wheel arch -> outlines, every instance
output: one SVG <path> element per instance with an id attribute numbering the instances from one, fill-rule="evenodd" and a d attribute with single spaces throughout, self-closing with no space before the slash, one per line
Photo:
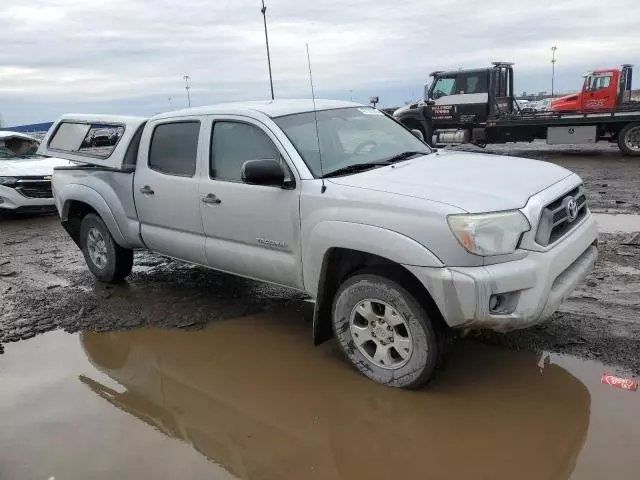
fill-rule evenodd
<path id="1" fill-rule="evenodd" d="M 65 198 L 60 212 L 61 222 L 65 229 L 77 245 L 80 247 L 80 226 L 83 218 L 89 213 L 94 213 L 102 219 L 116 243 L 122 246 L 127 246 L 128 243 L 119 227 L 111 210 L 105 200 L 94 190 L 88 187 L 76 184 L 72 186 L 71 191 L 66 193 Z"/>
<path id="2" fill-rule="evenodd" d="M 425 306 L 440 314 L 438 309 L 430 294 L 422 284 L 404 265 L 423 264 L 420 266 L 441 267 L 442 263 L 433 253 L 413 240 L 398 233 L 377 227 L 341 222 L 325 222 L 324 226 L 316 229 L 303 258 L 306 290 L 315 298 L 313 341 L 316 346 L 332 337 L 331 312 L 334 298 L 340 283 L 353 274 L 364 269 L 374 270 L 401 281 L 404 287 L 420 300 L 426 302 Z"/>

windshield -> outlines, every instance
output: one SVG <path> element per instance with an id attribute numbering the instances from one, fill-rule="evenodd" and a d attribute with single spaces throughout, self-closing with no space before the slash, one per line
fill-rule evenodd
<path id="1" fill-rule="evenodd" d="M 430 149 L 410 132 L 378 110 L 368 107 L 360 107 L 318 111 L 317 115 L 318 129 L 316 133 L 314 112 L 295 114 L 273 119 L 292 142 L 312 173 L 317 178 L 352 165 L 384 162 L 407 151 L 430 153 Z M 318 137 L 322 156 L 322 169 L 318 152 Z"/>
<path id="2" fill-rule="evenodd" d="M 0 160 L 13 159 L 27 157 L 35 155 L 39 145 L 38 141 L 17 137 L 9 137 L 0 140 Z"/>

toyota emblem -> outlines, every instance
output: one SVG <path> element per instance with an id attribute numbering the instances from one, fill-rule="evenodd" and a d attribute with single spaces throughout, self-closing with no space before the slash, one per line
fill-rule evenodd
<path id="1" fill-rule="evenodd" d="M 574 198 L 571 198 L 567 203 L 566 208 L 569 222 L 570 222 L 574 221 L 577 217 L 578 213 L 578 207 L 577 203 Z"/>

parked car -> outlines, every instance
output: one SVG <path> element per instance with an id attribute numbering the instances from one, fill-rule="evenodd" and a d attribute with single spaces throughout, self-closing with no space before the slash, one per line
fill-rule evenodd
<path id="1" fill-rule="evenodd" d="M 70 161 L 57 158 L 51 158 L 36 154 L 40 142 L 32 136 L 10 131 L 0 131 L 0 212 L 25 213 L 56 211 L 51 186 L 51 180 L 54 166 L 68 166 Z"/>
<path id="2" fill-rule="evenodd" d="M 46 155 L 55 144 L 57 154 L 85 165 L 55 168 L 53 183 L 56 204 L 64 227 L 83 252 L 89 269 L 104 282 L 120 281 L 131 273 L 134 249 L 141 248 L 203 266 L 300 290 L 315 301 L 314 343 L 322 343 L 334 334 L 347 359 L 362 373 L 375 381 L 397 387 L 415 388 L 430 380 L 442 358 L 451 330 L 488 329 L 503 331 L 524 328 L 548 319 L 593 267 L 597 256 L 597 233 L 580 176 L 552 163 L 482 154 L 434 151 L 405 128 L 378 110 L 364 105 L 334 101 L 286 100 L 231 104 L 168 112 L 151 118 L 65 115 L 54 124 L 39 150 Z M 122 137 L 109 153 L 99 157 L 65 145 L 80 145 L 84 132 L 76 126 L 108 123 L 124 126 Z"/>

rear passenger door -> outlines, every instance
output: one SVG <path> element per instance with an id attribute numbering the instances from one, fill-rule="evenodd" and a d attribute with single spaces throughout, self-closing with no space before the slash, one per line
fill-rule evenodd
<path id="1" fill-rule="evenodd" d="M 216 269 L 302 289 L 302 275 L 300 247 L 300 221 L 299 210 L 300 182 L 295 180 L 293 170 L 287 162 L 286 152 L 274 134 L 268 127 L 253 119 L 243 117 L 214 118 L 209 139 L 208 173 L 203 176 L 200 190 L 202 219 L 206 237 L 206 254 L 209 265 Z M 291 184 L 289 188 L 246 184 L 241 179 L 241 169 L 245 160 L 274 159 L 280 161 Z"/>
<path id="2" fill-rule="evenodd" d="M 147 126 L 140 145 L 138 162 L 134 179 L 134 195 L 138 217 L 141 225 L 141 236 L 148 248 L 162 254 L 200 264 L 205 264 L 203 227 L 200 212 L 199 179 L 199 147 L 202 143 L 202 134 L 201 121 L 197 118 L 181 118 L 156 121 Z"/>

